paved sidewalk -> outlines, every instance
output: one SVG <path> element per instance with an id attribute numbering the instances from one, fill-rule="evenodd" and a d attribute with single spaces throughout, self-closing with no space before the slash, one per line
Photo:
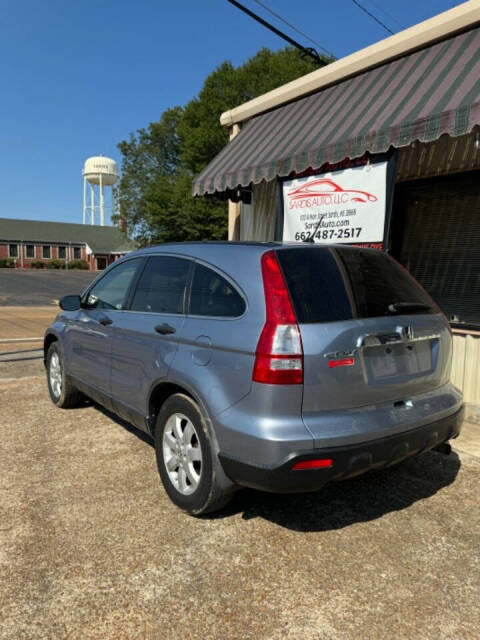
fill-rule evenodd
<path id="1" fill-rule="evenodd" d="M 22 350 L 40 348 L 42 344 L 44 332 L 54 319 L 60 310 L 58 306 L 53 305 L 51 306 L 30 307 L 22 306 L 0 306 L 0 352 L 10 352 Z M 31 341 L 25 342 L 20 341 L 14 342 L 16 338 L 22 339 L 27 338 L 39 338 L 40 340 L 36 342 Z"/>

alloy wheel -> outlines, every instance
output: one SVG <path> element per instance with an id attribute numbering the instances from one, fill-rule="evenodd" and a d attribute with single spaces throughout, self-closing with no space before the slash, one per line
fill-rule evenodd
<path id="1" fill-rule="evenodd" d="M 181 413 L 174 413 L 168 419 L 165 426 L 163 436 L 163 460 L 170 480 L 174 487 L 183 495 L 191 495 L 198 488 L 202 471 L 202 451 L 197 432 L 191 420 Z"/>
<path id="2" fill-rule="evenodd" d="M 60 359 L 58 354 L 54 352 L 50 358 L 49 371 L 49 376 L 50 386 L 55 397 L 58 398 L 60 397 L 62 390 L 62 372 Z"/>

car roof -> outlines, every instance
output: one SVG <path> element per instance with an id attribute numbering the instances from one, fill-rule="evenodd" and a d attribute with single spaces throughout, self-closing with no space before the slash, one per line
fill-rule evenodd
<path id="1" fill-rule="evenodd" d="M 173 242 L 155 244 L 138 250 L 148 252 L 162 250 L 165 248 L 176 248 L 180 250 L 189 247 L 220 247 L 220 246 L 253 248 L 258 247 L 262 248 L 275 247 L 283 244 L 282 242 L 266 241 L 242 241 L 210 240 L 208 241 L 195 241 Z"/>
<path id="2" fill-rule="evenodd" d="M 270 250 L 294 250 L 323 251 L 333 248 L 339 248 L 358 251 L 359 247 L 350 247 L 346 245 L 276 242 L 249 242 L 209 241 L 207 242 L 184 242 L 159 244 L 137 250 L 126 255 L 122 260 L 127 260 L 134 257 L 145 257 L 162 254 L 166 255 L 170 254 L 180 257 L 197 260 L 222 271 L 236 283 L 244 292 L 248 292 L 248 297 L 253 306 L 257 303 L 258 309 L 263 309 L 264 295 L 261 272 L 261 255 Z M 372 249 L 368 250 L 377 252 L 379 251 Z"/>
<path id="3" fill-rule="evenodd" d="M 334 248 L 345 250 L 357 251 L 361 249 L 343 244 L 323 244 L 303 242 L 287 242 L 207 241 L 205 242 L 189 242 L 167 243 L 149 246 L 128 254 L 125 258 L 145 256 L 160 254 L 172 254 L 188 258 L 200 260 L 218 267 L 239 281 L 243 279 L 242 275 L 250 274 L 260 268 L 260 256 L 268 250 L 294 250 L 301 249 L 306 250 L 323 251 Z M 377 249 L 365 249 L 365 251 L 374 251 L 378 253 Z"/>
<path id="4" fill-rule="evenodd" d="M 200 253 L 204 255 L 212 255 L 218 250 L 223 252 L 227 249 L 234 252 L 240 251 L 243 252 L 262 253 L 270 249 L 278 249 L 313 248 L 317 249 L 340 248 L 344 249 L 378 251 L 374 249 L 362 247 L 357 247 L 345 244 L 325 244 L 305 242 L 262 241 L 189 241 L 181 242 L 161 243 L 142 248 L 132 253 L 136 255 L 164 252 L 195 256 Z"/>

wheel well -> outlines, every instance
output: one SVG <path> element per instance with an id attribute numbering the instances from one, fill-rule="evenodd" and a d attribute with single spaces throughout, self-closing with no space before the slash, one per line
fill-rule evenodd
<path id="1" fill-rule="evenodd" d="M 56 336 L 52 334 L 48 334 L 45 338 L 44 343 L 44 364 L 46 364 L 46 360 L 48 351 L 49 348 L 52 343 L 58 340 Z"/>
<path id="2" fill-rule="evenodd" d="M 151 433 L 154 435 L 156 418 L 161 408 L 166 400 L 173 395 L 177 393 L 181 393 L 195 400 L 195 398 L 187 390 L 180 386 L 172 383 L 161 383 L 152 391 L 149 402 L 149 420 Z"/>

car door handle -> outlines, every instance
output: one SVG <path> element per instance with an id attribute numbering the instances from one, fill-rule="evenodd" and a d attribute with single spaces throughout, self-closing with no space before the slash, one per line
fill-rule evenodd
<path id="1" fill-rule="evenodd" d="M 167 335 L 176 333 L 176 329 L 170 325 L 166 323 L 163 323 L 163 324 L 155 326 L 155 331 L 158 333 L 162 335 Z"/>
<path id="2" fill-rule="evenodd" d="M 106 316 L 103 316 L 99 318 L 98 322 L 104 326 L 111 325 L 113 322 L 110 318 Z"/>

